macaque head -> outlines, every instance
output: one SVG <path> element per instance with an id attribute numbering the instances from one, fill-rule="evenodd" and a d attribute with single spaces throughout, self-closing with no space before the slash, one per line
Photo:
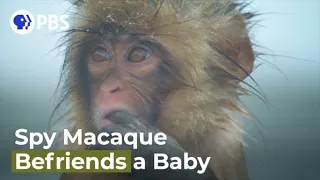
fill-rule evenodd
<path id="1" fill-rule="evenodd" d="M 249 13 L 243 12 L 246 4 L 236 3 L 232 0 L 98 0 L 73 0 L 75 7 L 74 19 L 69 20 L 72 24 L 71 29 L 67 32 L 64 44 L 68 44 L 63 69 L 64 87 L 62 102 L 67 102 L 70 109 L 66 111 L 72 130 L 82 129 L 82 132 L 116 131 L 123 133 L 133 131 L 125 125 L 130 125 L 136 130 L 143 128 L 148 132 L 163 131 L 173 140 L 161 147 L 156 146 L 135 151 L 132 153 L 149 154 L 156 151 L 165 150 L 172 154 L 173 150 L 181 150 L 204 157 L 211 157 L 210 166 L 220 180 L 240 179 L 244 180 L 248 179 L 242 153 L 241 127 L 235 118 L 237 114 L 247 114 L 236 104 L 240 95 L 249 93 L 240 84 L 252 71 L 255 57 L 248 34 L 247 24 L 253 15 Z M 183 179 L 197 179 L 183 172 L 177 175 Z M 167 179 L 167 174 L 153 174 L 152 178 Z M 103 150 L 110 147 L 103 146 Z"/>
<path id="2" fill-rule="evenodd" d="M 228 112 L 243 112 L 236 104 L 239 90 L 243 90 L 239 84 L 252 70 L 254 57 L 246 26 L 247 17 L 251 15 L 240 13 L 237 9 L 240 5 L 230 0 L 207 0 L 203 1 L 183 0 L 174 1 L 168 0 L 75 0 L 76 8 L 74 23 L 66 36 L 69 43 L 64 66 L 64 72 L 66 76 L 66 97 L 71 103 L 71 113 L 70 119 L 74 124 L 74 128 L 85 128 L 97 131 L 108 125 L 122 123 L 119 119 L 110 118 L 113 112 L 126 112 L 146 123 L 157 127 L 184 143 L 221 128 L 230 129 L 235 128 L 235 124 L 224 122 L 231 121 Z"/>

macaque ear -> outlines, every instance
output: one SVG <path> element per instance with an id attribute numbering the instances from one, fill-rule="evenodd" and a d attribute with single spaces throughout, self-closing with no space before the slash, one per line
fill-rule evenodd
<path id="1" fill-rule="evenodd" d="M 228 57 L 228 61 L 224 62 L 223 63 L 227 70 L 240 79 L 246 78 L 252 71 L 255 58 L 251 43 L 246 26 L 245 22 L 241 16 L 235 16 L 227 18 L 222 18 L 219 22 L 220 35 L 220 39 L 222 46 L 222 53 Z"/>

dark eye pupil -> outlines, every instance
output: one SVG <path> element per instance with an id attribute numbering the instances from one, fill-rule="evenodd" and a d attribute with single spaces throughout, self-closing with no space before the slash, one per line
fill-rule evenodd
<path id="1" fill-rule="evenodd" d="M 133 49 L 130 53 L 128 57 L 128 61 L 133 62 L 140 62 L 145 60 L 150 57 L 150 53 L 146 50 L 142 48 L 137 48 Z"/>
<path id="2" fill-rule="evenodd" d="M 102 62 L 110 60 L 112 57 L 110 53 L 105 48 L 101 47 L 98 47 L 94 49 L 93 52 L 91 56 L 91 60 L 95 62 Z"/>

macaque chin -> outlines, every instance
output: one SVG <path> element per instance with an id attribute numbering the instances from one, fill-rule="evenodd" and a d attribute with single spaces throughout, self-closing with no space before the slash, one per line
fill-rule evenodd
<path id="1" fill-rule="evenodd" d="M 119 132 L 123 134 L 127 132 L 163 132 L 167 134 L 169 140 L 165 146 L 152 146 L 132 151 L 134 157 L 140 156 L 152 159 L 154 152 L 162 152 L 172 156 L 181 157 L 185 151 L 195 157 L 211 158 L 208 170 L 202 175 L 196 173 L 196 170 L 165 171 L 156 171 L 149 167 L 144 171 L 134 171 L 130 174 L 63 174 L 61 178 L 65 180 L 76 179 L 106 179 L 110 180 L 131 179 L 177 179 L 186 180 L 191 179 L 216 180 L 249 180 L 242 150 L 241 126 L 234 115 L 248 114 L 236 104 L 240 95 L 248 93 L 240 84 L 252 71 L 255 58 L 250 39 L 247 24 L 254 15 L 243 10 L 246 4 L 237 3 L 232 0 L 204 0 L 200 1 L 188 0 L 98 0 L 74 0 L 75 10 L 73 23 L 66 36 L 68 46 L 64 63 L 62 76 L 64 80 L 62 102 L 68 103 L 68 122 L 72 124 L 72 130 L 83 129 L 84 133 L 89 131 L 100 132 Z M 125 145 L 116 147 L 99 145 L 92 147 L 71 147 L 81 149 L 131 149 Z"/>

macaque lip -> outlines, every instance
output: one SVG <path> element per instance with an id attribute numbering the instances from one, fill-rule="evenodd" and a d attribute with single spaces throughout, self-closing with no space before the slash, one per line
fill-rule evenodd
<path id="1" fill-rule="evenodd" d="M 107 119 L 111 119 L 109 118 L 111 117 L 115 114 L 122 112 L 122 110 L 114 110 L 109 112 L 105 115 L 106 116 L 103 118 Z"/>
<path id="2" fill-rule="evenodd" d="M 124 119 L 124 115 L 126 116 L 130 115 L 130 116 L 132 115 L 128 112 L 124 110 L 114 110 L 110 112 L 106 114 L 107 115 L 103 118 L 106 120 L 108 120 L 115 124 L 128 124 L 129 122 L 128 123 L 125 117 Z"/>

